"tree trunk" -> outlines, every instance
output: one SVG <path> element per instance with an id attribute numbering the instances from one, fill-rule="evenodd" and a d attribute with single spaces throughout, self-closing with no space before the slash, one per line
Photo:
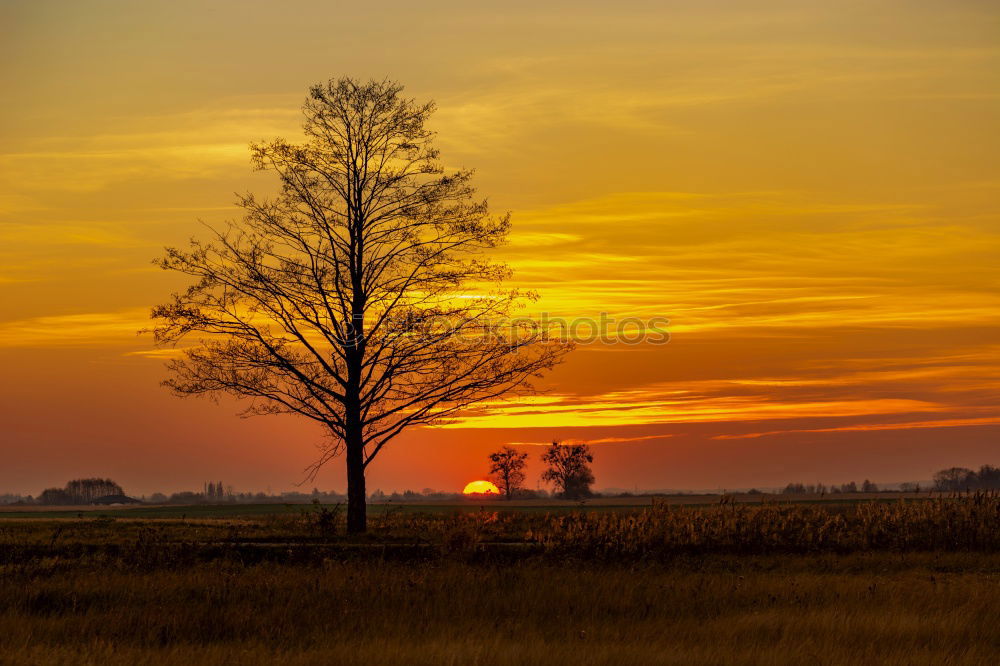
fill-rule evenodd
<path id="1" fill-rule="evenodd" d="M 367 527 L 366 512 L 366 504 L 367 498 L 366 493 L 365 474 L 363 454 L 363 447 L 359 441 L 348 441 L 346 455 L 348 491 L 347 528 L 348 533 L 364 533 Z"/>

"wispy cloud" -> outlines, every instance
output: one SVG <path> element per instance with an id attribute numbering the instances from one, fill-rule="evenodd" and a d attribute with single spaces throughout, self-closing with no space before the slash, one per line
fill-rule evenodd
<path id="1" fill-rule="evenodd" d="M 735 330 L 832 329 L 861 326 L 930 327 L 955 324 L 1000 324 L 1000 298 L 994 288 L 1000 277 L 985 258 L 990 253 L 1000 253 L 1000 237 L 994 225 L 978 219 L 943 221 L 928 207 L 887 203 L 805 201 L 801 193 L 737 193 L 720 195 L 646 192 L 613 196 L 516 214 L 515 233 L 548 238 L 544 254 L 516 244 L 508 254 L 520 280 L 526 285 L 543 285 L 541 307 L 564 315 L 593 316 L 600 307 L 619 315 L 667 316 L 676 332 L 730 333 Z M 964 265 L 960 273 L 946 267 Z"/>
<path id="2" fill-rule="evenodd" d="M 22 149 L 0 153 L 0 178 L 8 188 L 23 192 L 54 191 L 85 192 L 98 190 L 128 180 L 184 180 L 213 178 L 239 169 L 245 172 L 248 167 L 248 145 L 251 141 L 298 133 L 300 113 L 296 108 L 297 100 L 287 100 L 287 106 L 267 108 L 203 108 L 165 116 L 129 119 L 128 126 L 116 131 L 78 136 L 49 136 L 21 141 Z"/>
<path id="3" fill-rule="evenodd" d="M 585 397 L 575 396 L 549 397 L 543 401 L 526 400 L 521 402 L 496 405 L 473 411 L 439 427 L 448 428 L 535 428 L 631 426 L 636 425 L 708 423 L 858 416 L 941 411 L 943 406 L 920 400 L 886 398 L 825 400 L 773 401 L 764 396 L 748 396 L 664 395 L 654 387 Z"/>
<path id="4" fill-rule="evenodd" d="M 971 418 L 959 418 L 904 422 L 856 424 L 825 428 L 790 429 L 734 434 L 723 434 L 712 436 L 716 440 L 735 439 L 754 439 L 771 436 L 804 433 L 827 433 L 880 431 L 947 428 L 964 427 L 1000 424 L 1000 417 L 975 417 Z"/>
<path id="5" fill-rule="evenodd" d="M 606 437 L 591 439 L 568 438 L 559 440 L 560 444 L 576 444 L 597 445 L 638 442 L 643 441 L 661 440 L 677 436 L 677 434 L 664 434 L 630 437 Z M 512 441 L 505 444 L 509 446 L 551 446 L 552 441 L 536 442 Z"/>
<path id="6" fill-rule="evenodd" d="M 149 311 L 145 309 L 133 309 L 117 312 L 91 313 L 45 316 L 0 323 L 0 347 L 48 347 L 122 345 L 134 344 L 138 331 L 149 324 Z"/>

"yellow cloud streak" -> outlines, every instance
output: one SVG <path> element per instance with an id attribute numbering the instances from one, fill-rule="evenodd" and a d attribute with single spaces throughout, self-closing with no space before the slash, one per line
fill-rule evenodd
<path id="1" fill-rule="evenodd" d="M 702 397 L 696 400 L 650 399 L 637 392 L 614 393 L 579 401 L 554 402 L 550 399 L 535 405 L 529 398 L 526 405 L 512 404 L 491 407 L 478 413 L 467 414 L 455 421 L 437 426 L 444 428 L 543 428 L 610 426 L 745 421 L 842 416 L 855 416 L 940 411 L 943 407 L 926 401 L 902 399 L 841 400 L 792 402 L 775 402 L 749 397 Z"/>
<path id="2" fill-rule="evenodd" d="M 829 328 L 852 326 L 936 326 L 955 324 L 1000 324 L 1000 295 L 983 287 L 1000 279 L 1000 273 L 986 257 L 1000 252 L 1000 237 L 995 226 L 978 219 L 941 224 L 935 212 L 909 206 L 850 203 L 803 205 L 798 194 L 678 195 L 674 193 L 622 194 L 518 215 L 516 230 L 551 238 L 543 254 L 513 247 L 512 263 L 524 285 L 543 285 L 541 308 L 565 316 L 597 316 L 599 307 L 619 316 L 669 316 L 672 332 L 731 332 L 738 329 Z M 959 264 L 965 268 L 960 274 L 948 269 Z"/>
<path id="3" fill-rule="evenodd" d="M 149 311 L 145 309 L 133 309 L 112 313 L 89 313 L 39 317 L 0 323 L 0 347 L 49 347 L 115 345 L 125 345 L 126 341 L 134 343 L 138 330 L 149 325 Z"/>
<path id="4" fill-rule="evenodd" d="M 738 434 L 718 435 L 711 437 L 718 440 L 735 439 L 752 439 L 776 435 L 781 435 L 793 433 L 826 433 L 849 432 L 861 432 L 895 430 L 946 428 L 975 426 L 1000 424 L 1000 417 L 978 417 L 976 418 L 962 418 L 893 423 L 858 424 L 826 428 L 792 429 Z"/>

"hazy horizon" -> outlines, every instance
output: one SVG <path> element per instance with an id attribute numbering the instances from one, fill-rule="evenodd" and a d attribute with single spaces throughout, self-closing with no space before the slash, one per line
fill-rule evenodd
<path id="1" fill-rule="evenodd" d="M 923 478 L 899 479 L 881 479 L 864 476 L 835 483 L 817 479 L 789 479 L 785 482 L 771 485 L 757 484 L 738 486 L 707 485 L 702 487 L 666 486 L 662 487 L 622 486 L 604 485 L 598 479 L 593 488 L 594 492 L 600 494 L 635 493 L 633 494 L 740 492 L 755 490 L 766 492 L 780 491 L 788 484 L 801 483 L 808 485 L 822 484 L 828 488 L 854 482 L 860 487 L 863 481 L 871 481 L 881 489 L 896 489 L 900 484 L 919 483 L 922 491 L 931 489 L 933 484 L 932 473 Z M 308 495 L 315 489 L 323 493 L 346 494 L 346 486 L 330 487 L 308 482 L 280 487 L 270 485 L 259 487 L 240 487 L 229 483 L 223 478 L 214 478 L 203 481 L 200 485 L 180 487 L 168 486 L 138 489 L 119 479 L 111 478 L 121 485 L 126 495 L 133 497 L 146 497 L 158 493 L 168 495 L 185 492 L 201 492 L 206 483 L 222 483 L 223 488 L 236 494 L 264 494 L 278 496 L 284 493 L 300 493 Z M 461 494 L 463 484 L 453 488 L 439 488 L 420 484 L 419 480 L 414 480 L 411 484 L 403 487 L 385 487 L 369 486 L 368 495 L 381 491 L 387 495 L 409 491 L 420 493 L 428 491 L 445 494 Z M 19 492 L 0 487 L 0 495 L 6 494 L 26 496 L 37 496 L 44 488 L 60 488 L 69 480 L 88 477 L 77 475 L 61 480 L 54 480 L 34 492 Z M 530 476 L 524 485 L 525 489 L 552 492 L 552 486 Z M 486 472 L 478 476 L 472 475 L 469 479 L 488 479 Z M 95 475 L 95 478 L 103 478 L 107 475 Z M 973 470 L 981 466 L 975 465 Z"/>

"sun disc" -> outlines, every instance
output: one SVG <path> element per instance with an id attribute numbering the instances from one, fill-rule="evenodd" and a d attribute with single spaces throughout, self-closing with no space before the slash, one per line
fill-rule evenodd
<path id="1" fill-rule="evenodd" d="M 499 494 L 499 490 L 495 484 L 485 480 L 478 480 L 470 482 L 466 485 L 463 491 L 463 494 Z"/>

